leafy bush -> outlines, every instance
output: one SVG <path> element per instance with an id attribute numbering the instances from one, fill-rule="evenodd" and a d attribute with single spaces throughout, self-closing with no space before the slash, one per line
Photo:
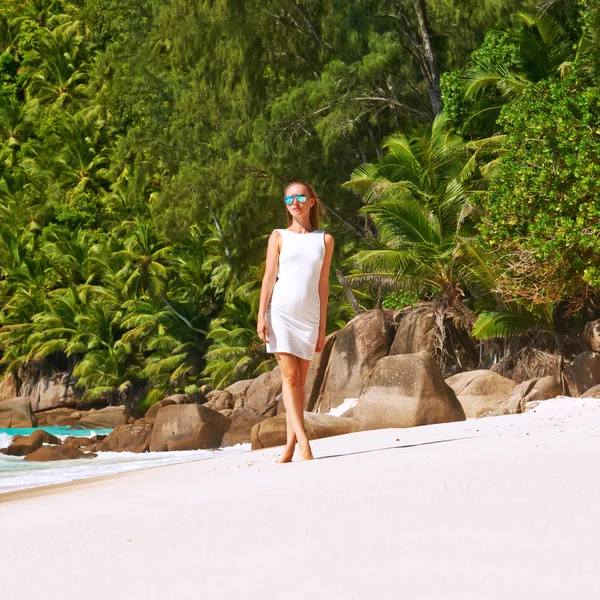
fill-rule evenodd
<path id="1" fill-rule="evenodd" d="M 482 230 L 485 240 L 500 252 L 500 260 L 506 270 L 502 286 L 510 296 L 522 301 L 553 303 L 565 299 L 583 298 L 587 287 L 600 288 L 600 270 L 598 263 L 600 247 L 600 92 L 595 81 L 577 69 L 572 75 L 562 81 L 544 81 L 530 87 L 519 102 L 503 109 L 499 123 L 507 133 L 506 150 L 500 173 L 490 188 Z"/>

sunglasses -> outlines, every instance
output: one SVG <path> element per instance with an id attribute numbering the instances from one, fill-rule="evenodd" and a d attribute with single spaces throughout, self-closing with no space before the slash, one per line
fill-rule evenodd
<path id="1" fill-rule="evenodd" d="M 298 201 L 298 202 L 302 204 L 306 202 L 307 198 L 307 196 L 303 194 L 292 194 L 294 195 L 289 195 L 285 197 L 285 202 L 288 206 L 292 204 L 295 197 Z"/>

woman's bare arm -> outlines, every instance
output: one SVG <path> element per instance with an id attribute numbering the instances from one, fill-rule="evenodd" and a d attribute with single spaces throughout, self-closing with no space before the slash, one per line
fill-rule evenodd
<path id="1" fill-rule="evenodd" d="M 320 352 L 324 344 L 326 327 L 327 311 L 329 292 L 329 275 L 334 247 L 334 238 L 329 233 L 325 233 L 324 237 L 325 249 L 325 254 L 322 266 L 319 282 L 320 314 L 319 331 L 319 335 L 316 348 L 316 352 Z"/>
<path id="2" fill-rule="evenodd" d="M 279 257 L 281 246 L 281 234 L 277 231 L 273 231 L 270 236 L 267 249 L 265 272 L 263 277 L 259 305 L 257 324 L 257 332 L 261 340 L 267 342 L 269 335 L 268 327 L 265 320 L 265 316 L 277 277 L 277 272 Z"/>

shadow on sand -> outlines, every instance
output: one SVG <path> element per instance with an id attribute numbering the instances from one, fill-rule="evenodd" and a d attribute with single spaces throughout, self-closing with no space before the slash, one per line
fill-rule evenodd
<path id="1" fill-rule="evenodd" d="M 394 449 L 405 449 L 442 443 L 447 443 L 476 438 L 481 436 L 468 436 L 464 437 L 454 438 L 431 441 L 420 443 L 399 445 L 382 448 L 352 452 L 340 454 L 328 455 L 314 458 L 317 460 L 321 460 L 355 455 Z"/>

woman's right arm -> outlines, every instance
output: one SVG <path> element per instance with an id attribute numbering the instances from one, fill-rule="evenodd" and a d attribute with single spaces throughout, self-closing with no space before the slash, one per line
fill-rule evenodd
<path id="1" fill-rule="evenodd" d="M 267 324 L 265 318 L 266 313 L 277 277 L 277 271 L 279 256 L 281 245 L 281 234 L 276 230 L 271 233 L 268 244 L 265 271 L 262 283 L 257 323 L 257 332 L 261 340 L 264 342 L 269 342 L 269 333 Z"/>

